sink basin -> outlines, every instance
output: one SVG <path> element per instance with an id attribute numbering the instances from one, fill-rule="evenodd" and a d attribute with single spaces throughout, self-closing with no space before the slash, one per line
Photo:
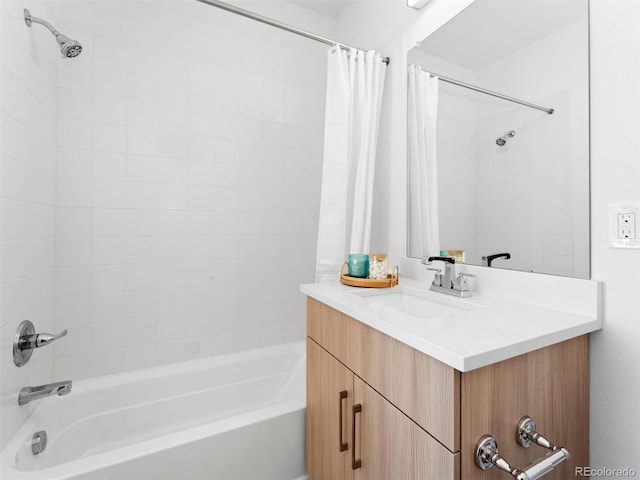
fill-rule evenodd
<path id="1" fill-rule="evenodd" d="M 354 293 L 364 298 L 368 298 L 373 306 L 374 310 L 382 310 L 391 311 L 425 319 L 439 317 L 449 314 L 461 313 L 468 310 L 472 307 L 454 299 L 439 299 L 433 298 L 436 294 L 397 288 L 390 290 L 371 290 L 363 292 Z"/>

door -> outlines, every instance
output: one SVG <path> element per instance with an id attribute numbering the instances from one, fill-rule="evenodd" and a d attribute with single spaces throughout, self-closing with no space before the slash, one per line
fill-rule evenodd
<path id="1" fill-rule="evenodd" d="M 307 470 L 310 480 L 350 480 L 353 476 L 351 461 L 351 428 L 353 397 L 353 373 L 308 337 L 307 342 L 307 407 L 306 411 L 307 425 Z"/>
<path id="2" fill-rule="evenodd" d="M 459 454 L 454 454 L 444 447 L 420 427 L 378 393 L 357 377 L 354 378 L 354 416 L 355 444 L 353 450 L 355 462 L 354 480 L 452 480 L 459 479 Z"/>

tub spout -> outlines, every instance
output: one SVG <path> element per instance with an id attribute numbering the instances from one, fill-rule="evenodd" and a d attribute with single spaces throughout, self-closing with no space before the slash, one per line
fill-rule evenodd
<path id="1" fill-rule="evenodd" d="M 60 382 L 49 384 L 32 387 L 32 386 L 22 388 L 20 391 L 18 401 L 19 405 L 23 405 L 27 404 L 31 401 L 54 395 L 62 396 L 71 392 L 72 385 L 72 381 L 64 381 Z"/>

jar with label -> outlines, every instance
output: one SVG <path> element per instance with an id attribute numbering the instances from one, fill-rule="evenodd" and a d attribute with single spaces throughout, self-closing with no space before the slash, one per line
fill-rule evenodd
<path id="1" fill-rule="evenodd" d="M 385 253 L 371 253 L 369 256 L 369 278 L 371 279 L 382 280 L 387 278 L 388 273 L 387 254 Z"/>

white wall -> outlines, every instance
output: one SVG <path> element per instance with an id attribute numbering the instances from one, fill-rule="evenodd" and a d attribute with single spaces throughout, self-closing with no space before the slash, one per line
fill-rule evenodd
<path id="1" fill-rule="evenodd" d="M 297 287 L 314 276 L 324 110 L 325 46 L 197 2 L 102 2 L 59 2 L 60 27 L 86 45 L 78 61 L 58 63 L 58 144 L 55 329 L 69 328 L 69 340 L 55 344 L 55 375 L 76 379 L 302 339 L 304 334 L 304 304 Z"/>
<path id="2" fill-rule="evenodd" d="M 54 279 L 54 238 L 56 103 L 56 45 L 50 33 L 36 24 L 32 30 L 25 26 L 22 9 L 27 6 L 35 12 L 51 17 L 52 12 L 46 2 L 17 2 L 0 2 L 0 44 L 2 60 L 0 67 L 0 127 L 1 181 L 0 204 L 1 215 L 0 356 L 0 448 L 4 447 L 31 411 L 34 405 L 19 406 L 17 397 L 20 387 L 50 382 L 53 377 L 52 348 L 34 352 L 29 363 L 19 368 L 14 365 L 12 355 L 12 343 L 17 327 L 22 320 L 30 319 L 39 332 L 51 332 L 53 328 Z"/>
<path id="3" fill-rule="evenodd" d="M 591 461 L 593 466 L 632 467 L 640 473 L 640 409 L 638 401 L 640 397 L 640 294 L 640 250 L 608 249 L 608 203 L 640 202 L 640 48 L 640 3 L 631 1 L 592 1 L 591 16 L 591 202 L 592 278 L 604 281 L 604 329 L 591 337 Z"/>
<path id="4" fill-rule="evenodd" d="M 640 336 L 640 250 L 613 250 L 608 248 L 608 204 L 618 202 L 640 202 L 640 96 L 638 89 L 640 82 L 640 4 L 632 1 L 591 0 L 591 13 L 591 278 L 604 282 L 603 331 L 591 335 L 590 362 L 591 415 L 591 466 L 596 467 L 630 467 L 640 473 L 640 411 L 637 400 L 640 394 L 639 354 Z M 399 263 L 404 275 L 429 280 L 417 261 L 405 259 L 404 226 L 404 190 L 406 110 L 406 51 L 471 2 L 433 0 L 413 16 L 413 20 L 390 25 L 389 30 L 399 32 L 392 38 L 375 44 L 375 32 L 362 23 L 349 32 L 354 42 L 360 36 L 371 41 L 365 47 L 378 49 L 392 58 L 385 93 L 380 150 L 376 174 L 376 183 L 390 187 L 383 190 L 384 202 L 376 202 L 372 247 L 389 250 L 391 263 Z M 523 274 L 533 279 L 534 275 L 504 271 L 500 278 L 510 280 L 506 288 L 516 287 Z M 404 2 L 389 2 L 387 8 L 406 9 Z M 532 298 L 538 295 L 532 280 L 526 293 Z M 578 297 L 566 299 L 567 304 L 583 301 Z M 542 281 L 550 282 L 554 277 L 540 276 Z M 483 269 L 477 268 L 473 271 L 483 276 Z M 357 18 L 356 11 L 349 14 Z"/>

